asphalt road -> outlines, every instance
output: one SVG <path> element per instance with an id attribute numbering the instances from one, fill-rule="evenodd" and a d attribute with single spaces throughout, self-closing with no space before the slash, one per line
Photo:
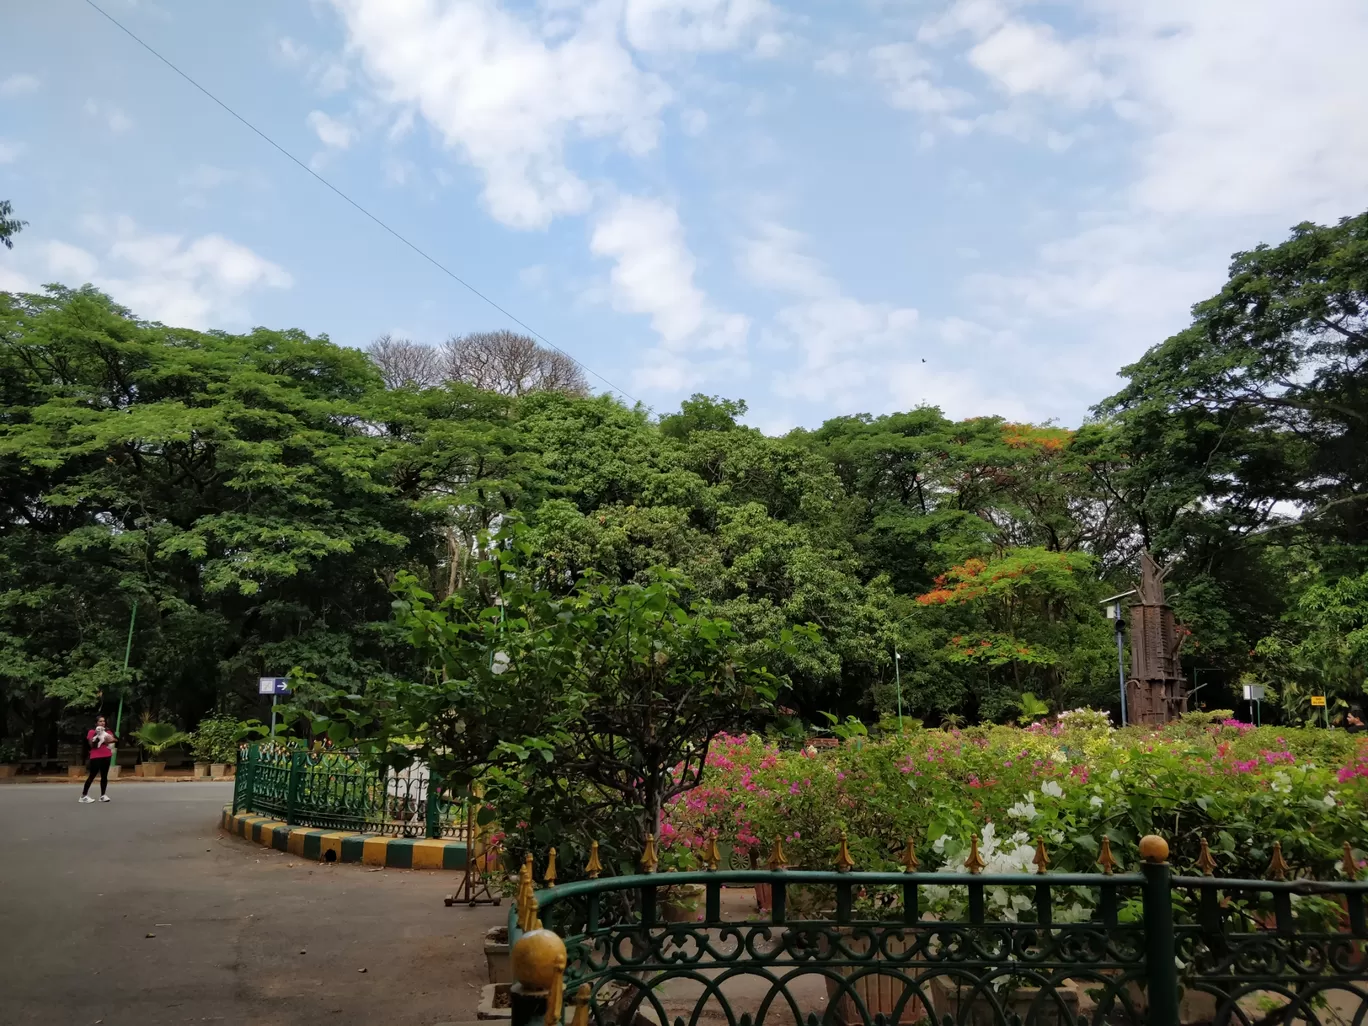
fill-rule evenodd
<path id="1" fill-rule="evenodd" d="M 0 1026 L 151 1026 L 204 1022 L 251 1026 L 302 1026 L 306 1024 L 425 1026 L 447 1020 L 473 1020 L 484 970 L 481 940 L 486 927 L 503 921 L 507 909 L 444 907 L 440 898 L 455 889 L 459 874 L 309 862 L 225 835 L 217 829 L 219 811 L 231 795 L 231 785 L 208 783 L 114 783 L 109 804 L 78 805 L 78 787 L 54 784 L 0 784 Z"/>

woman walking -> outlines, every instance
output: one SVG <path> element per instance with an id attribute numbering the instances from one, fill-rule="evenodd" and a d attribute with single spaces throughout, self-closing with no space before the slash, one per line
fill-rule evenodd
<path id="1" fill-rule="evenodd" d="M 110 799 L 106 793 L 110 763 L 113 755 L 112 746 L 115 739 L 113 734 L 107 730 L 105 718 L 101 716 L 97 718 L 95 727 L 89 731 L 87 737 L 89 749 L 88 775 L 79 802 L 84 803 L 94 803 L 88 793 L 91 785 L 97 774 L 100 778 L 100 801 L 109 803 Z"/>

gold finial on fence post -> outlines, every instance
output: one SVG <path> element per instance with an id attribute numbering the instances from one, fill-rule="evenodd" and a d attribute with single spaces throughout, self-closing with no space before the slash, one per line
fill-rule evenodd
<path id="1" fill-rule="evenodd" d="M 850 854 L 848 847 L 848 840 L 846 831 L 841 831 L 838 853 L 835 863 L 835 867 L 838 872 L 847 872 L 854 868 L 855 863 Z"/>
<path id="2" fill-rule="evenodd" d="M 721 858 L 717 843 L 717 839 L 714 833 L 709 839 L 701 856 L 702 860 L 709 871 L 716 871 L 720 864 Z"/>
<path id="3" fill-rule="evenodd" d="M 1102 869 L 1104 875 L 1112 875 L 1117 864 L 1111 849 L 1110 837 L 1104 834 L 1101 843 L 1101 849 L 1098 862 Z"/>
<path id="4" fill-rule="evenodd" d="M 1274 841 L 1272 856 L 1267 872 L 1271 879 L 1279 881 L 1286 880 L 1288 872 L 1291 868 L 1283 856 L 1280 842 Z"/>
<path id="5" fill-rule="evenodd" d="M 914 839 L 909 837 L 903 852 L 902 863 L 903 872 L 914 873 L 919 869 L 919 862 L 916 856 Z"/>
<path id="6" fill-rule="evenodd" d="M 570 1026 L 589 1026 L 589 1010 L 591 991 L 589 983 L 582 983 L 571 1000 L 574 1010 Z"/>
<path id="7" fill-rule="evenodd" d="M 589 859 L 585 869 L 586 874 L 589 879 L 597 879 L 601 873 L 603 868 L 599 856 L 599 844 L 595 839 L 591 844 Z"/>
<path id="8" fill-rule="evenodd" d="M 540 924 L 538 916 L 539 902 L 531 890 L 527 889 L 525 894 L 520 894 L 517 903 L 519 929 L 525 933 L 538 928 Z"/>
<path id="9" fill-rule="evenodd" d="M 548 857 L 547 866 L 544 875 L 544 882 L 547 887 L 553 887 L 557 879 L 557 868 L 556 864 L 557 854 L 557 848 L 551 847 L 548 852 Z"/>
<path id="10" fill-rule="evenodd" d="M 788 865 L 782 845 L 782 838 L 777 836 L 767 862 L 767 867 L 772 871 L 784 870 Z"/>
<path id="11" fill-rule="evenodd" d="M 979 839 L 977 833 L 971 835 L 971 843 L 970 852 L 965 864 L 969 872 L 976 875 L 980 873 L 986 867 L 986 863 L 979 850 Z"/>
<path id="12" fill-rule="evenodd" d="M 1046 873 L 1050 862 L 1045 846 L 1043 836 L 1038 836 L 1036 850 L 1035 854 L 1032 861 L 1036 868 L 1037 875 L 1042 875 Z"/>
<path id="13" fill-rule="evenodd" d="M 1342 871 L 1349 881 L 1355 881 L 1358 875 L 1356 862 L 1353 852 L 1351 842 L 1345 841 L 1343 847 L 1343 854 Z"/>
<path id="14" fill-rule="evenodd" d="M 1208 842 L 1204 837 L 1200 841 L 1200 851 L 1196 866 L 1203 876 L 1209 877 L 1213 876 L 1216 865 L 1215 861 L 1210 851 Z"/>
<path id="15" fill-rule="evenodd" d="M 1167 861 L 1170 849 L 1168 843 L 1161 837 L 1155 834 L 1149 834 L 1141 838 L 1139 844 L 1139 851 L 1142 859 L 1146 862 L 1157 864 L 1161 864 Z"/>
<path id="16" fill-rule="evenodd" d="M 655 835 L 652 833 L 647 835 L 644 849 L 640 860 L 640 864 L 644 872 L 649 874 L 655 873 L 659 863 L 655 842 Z"/>
<path id="17" fill-rule="evenodd" d="M 531 998 L 543 998 L 546 1005 L 544 1020 L 545 1026 L 557 1026 L 561 1021 L 563 1010 L 564 971 L 567 965 L 567 953 L 563 940 L 553 932 L 539 927 L 519 938 L 510 951 L 511 970 L 515 980 L 514 995 L 516 999 Z"/>

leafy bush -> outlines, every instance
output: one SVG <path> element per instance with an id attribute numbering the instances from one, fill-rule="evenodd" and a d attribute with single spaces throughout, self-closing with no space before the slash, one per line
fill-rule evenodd
<path id="1" fill-rule="evenodd" d="M 15 762 L 19 760 L 22 756 L 22 748 L 16 739 L 7 739 L 0 740 L 0 764 Z"/>
<path id="2" fill-rule="evenodd" d="M 236 719 L 219 717 L 211 717 L 202 721 L 191 736 L 191 749 L 194 759 L 199 762 L 220 763 L 236 763 L 239 740 L 243 735 L 244 725 Z"/>
<path id="3" fill-rule="evenodd" d="M 1035 844 L 1043 837 L 1054 870 L 1094 872 L 1103 836 L 1122 866 L 1137 865 L 1139 837 L 1154 831 L 1168 839 L 1178 868 L 1190 872 L 1206 839 L 1222 876 L 1263 877 L 1276 840 L 1295 869 L 1335 879 L 1346 840 L 1360 857 L 1368 829 L 1368 740 L 1321 729 L 1254 727 L 1242 723 L 1176 724 L 1163 730 L 1112 730 L 1102 718 L 1072 713 L 1051 724 L 918 732 L 886 739 L 863 738 L 835 749 L 787 751 L 749 736 L 721 737 L 711 752 L 702 785 L 671 803 L 661 826 L 662 843 L 696 849 L 711 833 L 766 854 L 778 836 L 794 866 L 830 868 L 842 830 L 860 869 L 895 869 L 910 838 L 925 869 L 960 870 L 974 834 L 991 866 L 1031 870 Z"/>

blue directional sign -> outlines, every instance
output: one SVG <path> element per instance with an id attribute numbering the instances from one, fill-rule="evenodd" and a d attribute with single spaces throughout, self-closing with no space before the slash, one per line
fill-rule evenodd
<path id="1" fill-rule="evenodd" d="M 282 677 L 259 677 L 259 695 L 288 695 L 292 692 L 288 686 L 288 678 Z"/>

